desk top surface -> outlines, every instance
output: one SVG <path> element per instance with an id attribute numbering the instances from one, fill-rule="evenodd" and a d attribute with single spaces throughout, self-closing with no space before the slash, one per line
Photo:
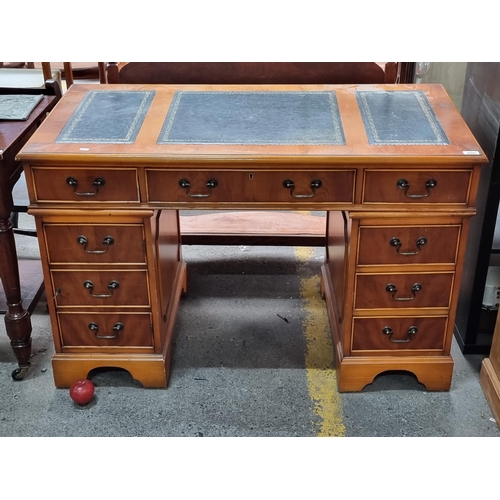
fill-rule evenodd
<path id="1" fill-rule="evenodd" d="M 79 85 L 72 86 L 20 153 L 19 158 L 29 162 L 101 163 L 126 165 L 184 163 L 243 161 L 258 163 L 280 162 L 297 163 L 379 163 L 390 164 L 431 162 L 435 164 L 484 163 L 487 159 L 441 85 L 224 85 Z"/>

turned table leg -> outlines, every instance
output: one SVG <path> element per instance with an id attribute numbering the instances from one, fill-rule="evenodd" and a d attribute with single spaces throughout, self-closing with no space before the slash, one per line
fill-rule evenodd
<path id="1" fill-rule="evenodd" d="M 12 223 L 9 219 L 12 206 L 12 196 L 8 186 L 2 183 L 0 187 L 0 276 L 7 303 L 7 311 L 4 318 L 7 334 L 19 365 L 17 369 L 13 371 L 12 376 L 15 380 L 22 380 L 26 375 L 30 365 L 31 349 L 31 322 L 29 312 L 23 308 L 22 302 L 18 262 Z"/>

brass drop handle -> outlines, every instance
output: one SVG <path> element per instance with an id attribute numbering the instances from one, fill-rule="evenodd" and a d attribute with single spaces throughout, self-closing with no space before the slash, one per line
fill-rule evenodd
<path id="1" fill-rule="evenodd" d="M 93 291 L 94 285 L 92 281 L 88 280 L 86 280 L 83 284 L 84 287 L 89 290 L 90 295 L 95 298 L 108 298 L 112 297 L 113 293 L 113 291 L 119 288 L 119 282 L 115 280 L 113 280 L 108 284 L 108 288 L 111 292 L 108 294 L 94 294 Z"/>
<path id="2" fill-rule="evenodd" d="M 405 178 L 397 180 L 397 187 L 404 191 L 405 196 L 409 198 L 423 198 L 427 197 L 431 194 L 429 190 L 437 186 L 437 180 L 431 178 L 426 181 L 425 187 L 427 192 L 423 194 L 408 194 L 408 190 L 410 189 L 410 184 Z"/>
<path id="3" fill-rule="evenodd" d="M 407 301 L 414 300 L 416 296 L 416 293 L 422 289 L 423 288 L 421 284 L 419 283 L 414 283 L 411 289 L 413 295 L 410 297 L 397 297 L 395 296 L 397 292 L 397 287 L 393 283 L 389 283 L 386 287 L 386 291 L 392 294 L 392 298 L 395 300 L 400 301 Z"/>
<path id="4" fill-rule="evenodd" d="M 68 177 L 65 182 L 71 187 L 73 187 L 73 191 L 76 195 L 81 196 L 89 197 L 90 196 L 94 196 L 98 194 L 99 188 L 105 185 L 105 179 L 101 177 L 95 178 L 92 184 L 95 191 L 93 192 L 77 192 L 76 190 L 78 186 L 78 180 L 73 177 Z"/>
<path id="5" fill-rule="evenodd" d="M 405 343 L 410 342 L 413 336 L 418 332 L 418 328 L 416 326 L 412 326 L 407 330 L 407 334 L 408 338 L 406 339 L 393 339 L 392 337 L 394 333 L 394 332 L 391 327 L 387 326 L 382 329 L 382 333 L 387 336 L 390 342 L 397 343 Z"/>
<path id="6" fill-rule="evenodd" d="M 187 195 L 193 198 L 203 198 L 208 197 L 212 194 L 212 190 L 218 186 L 218 181 L 212 178 L 207 181 L 206 186 L 208 193 L 197 193 L 193 194 L 189 192 L 191 187 L 190 183 L 187 179 L 183 178 L 179 182 L 180 187 L 186 190 Z"/>
<path id="7" fill-rule="evenodd" d="M 101 339 L 113 339 L 117 337 L 120 331 L 124 330 L 124 326 L 122 323 L 118 322 L 113 326 L 113 330 L 115 333 L 111 335 L 99 335 L 98 333 L 99 329 L 98 325 L 94 322 L 91 322 L 88 326 L 89 329 L 94 332 L 96 338 Z"/>
<path id="8" fill-rule="evenodd" d="M 319 178 L 314 180 L 310 183 L 310 187 L 312 192 L 311 194 L 294 194 L 295 184 L 291 179 L 287 179 L 283 181 L 283 185 L 286 189 L 290 189 L 290 193 L 292 197 L 297 198 L 311 198 L 315 196 L 315 190 L 320 188 L 322 186 L 322 182 Z"/>
<path id="9" fill-rule="evenodd" d="M 396 250 L 399 255 L 404 256 L 409 256 L 418 255 L 421 251 L 421 247 L 427 244 L 427 239 L 424 237 L 419 237 L 415 242 L 418 250 L 413 252 L 401 252 L 400 249 L 402 245 L 402 243 L 400 239 L 396 237 L 392 237 L 389 243 L 390 243 L 391 246 L 396 247 Z"/>
<path id="10" fill-rule="evenodd" d="M 107 236 L 103 239 L 102 244 L 105 248 L 102 250 L 88 250 L 87 248 L 88 240 L 85 236 L 81 235 L 77 237 L 77 242 L 81 245 L 82 245 L 85 252 L 91 254 L 102 254 L 107 252 L 110 244 L 111 246 L 114 242 L 114 238 L 110 236 Z"/>

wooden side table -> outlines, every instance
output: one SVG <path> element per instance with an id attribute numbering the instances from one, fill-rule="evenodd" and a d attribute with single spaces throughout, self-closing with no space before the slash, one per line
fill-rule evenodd
<path id="1" fill-rule="evenodd" d="M 497 317 L 491 349 L 489 357 L 483 360 L 480 375 L 480 383 L 491 410 L 498 426 L 500 429 L 500 315 Z"/>
<path id="2" fill-rule="evenodd" d="M 19 366 L 11 375 L 16 380 L 24 379 L 30 366 L 31 346 L 31 324 L 29 310 L 24 307 L 20 276 L 20 272 L 12 224 L 10 220 L 13 204 L 12 190 L 22 172 L 22 163 L 15 160 L 17 154 L 58 100 L 57 96 L 45 96 L 26 121 L 0 121 L 0 274 L 6 305 L 5 319 L 6 330 Z M 38 299 L 39 294 L 35 294 L 34 298 Z M 0 303 L 3 298 L 0 293 Z"/>

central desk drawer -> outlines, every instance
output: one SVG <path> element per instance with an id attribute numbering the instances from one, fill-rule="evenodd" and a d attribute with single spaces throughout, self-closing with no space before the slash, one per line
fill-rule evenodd
<path id="1" fill-rule="evenodd" d="M 354 198 L 355 170 L 311 171 L 220 171 L 199 170 L 178 171 L 154 169 L 146 169 L 148 202 L 194 202 L 198 203 L 227 202 L 295 202 L 306 201 L 337 203 L 352 203 Z"/>
<path id="2" fill-rule="evenodd" d="M 58 319 L 61 333 L 62 347 L 86 347 L 90 346 L 103 347 L 114 347 L 153 346 L 151 314 L 147 313 L 97 313 L 87 312 L 85 313 L 58 313 Z"/>
<path id="3" fill-rule="evenodd" d="M 137 306 L 149 306 L 149 299 L 147 275 L 146 270 L 123 271 L 125 270 L 107 271 L 85 270 L 52 270 L 51 274 L 55 296 L 56 306 L 114 306 L 118 305 Z"/>
<path id="4" fill-rule="evenodd" d="M 82 225 L 44 224 L 44 231 L 50 264 L 65 263 L 99 263 L 118 264 L 122 263 L 139 264 L 145 264 L 143 225 L 116 225 Z"/>
<path id="5" fill-rule="evenodd" d="M 139 202 L 139 195 L 137 173 L 136 169 L 75 168 L 65 167 L 58 168 L 52 167 L 32 167 L 32 171 L 35 190 L 35 202 L 45 202 L 49 201 L 99 203 L 104 202 Z"/>
<path id="6" fill-rule="evenodd" d="M 363 203 L 414 203 L 418 204 L 427 203 L 458 204 L 466 204 L 468 201 L 472 170 L 408 170 L 399 169 L 395 170 L 366 170 L 363 189 Z"/>
<path id="7" fill-rule="evenodd" d="M 430 273 L 408 274 L 404 273 L 384 274 L 357 274 L 356 278 L 355 309 L 406 308 L 449 308 L 454 273 Z"/>

